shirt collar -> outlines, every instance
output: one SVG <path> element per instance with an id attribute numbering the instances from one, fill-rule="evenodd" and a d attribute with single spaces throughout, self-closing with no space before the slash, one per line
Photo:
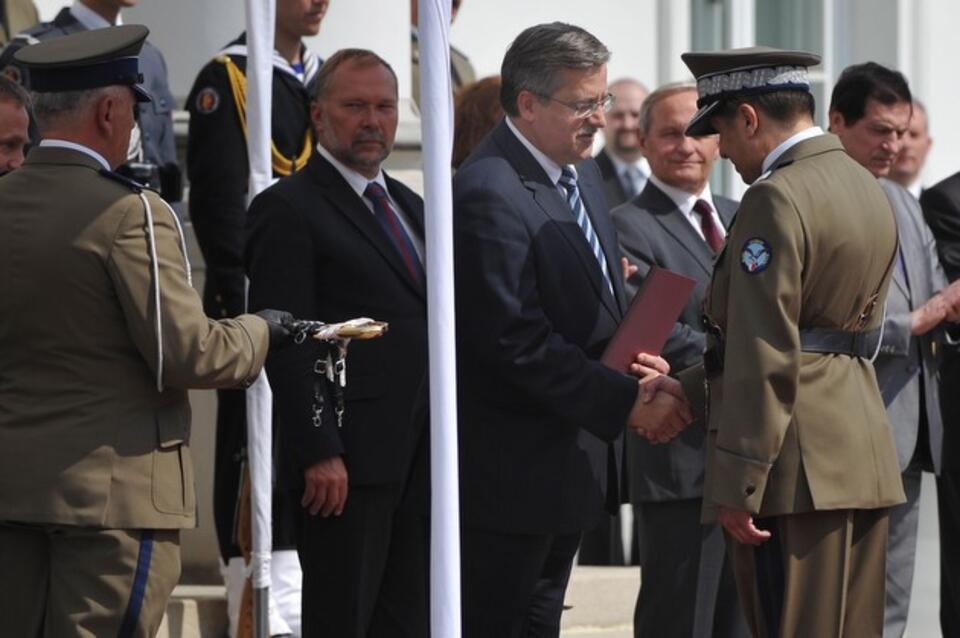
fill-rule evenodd
<path id="1" fill-rule="evenodd" d="M 824 134 L 824 131 L 819 126 L 813 126 L 791 136 L 785 140 L 768 154 L 762 163 L 761 172 L 761 179 L 768 173 L 770 169 L 775 163 L 784 153 L 797 144 L 805 140 Z"/>
<path id="2" fill-rule="evenodd" d="M 628 167 L 635 167 L 643 178 L 648 178 L 651 174 L 648 161 L 643 157 L 633 162 L 627 162 L 617 156 L 608 150 L 607 154 L 615 168 L 617 175 L 622 176 Z"/>
<path id="3" fill-rule="evenodd" d="M 708 182 L 699 194 L 691 193 L 668 184 L 659 179 L 655 174 L 651 174 L 649 180 L 666 195 L 684 215 L 688 215 L 697 201 L 703 199 L 714 209 L 711 190 Z"/>
<path id="4" fill-rule="evenodd" d="M 122 16 L 118 13 L 116 24 L 112 24 L 78 0 L 70 7 L 70 14 L 75 18 L 88 30 L 94 30 L 123 24 L 122 20 Z"/>
<path id="5" fill-rule="evenodd" d="M 526 149 L 530 152 L 546 173 L 548 177 L 555 186 L 558 182 L 562 174 L 562 167 L 548 157 L 527 139 L 523 135 L 517 128 L 509 116 L 505 119 L 508 127 Z"/>
<path id="6" fill-rule="evenodd" d="M 377 183 L 383 188 L 385 192 L 389 193 L 382 170 L 379 170 L 375 178 L 370 179 L 345 165 L 338 160 L 326 149 L 322 145 L 318 143 L 316 147 L 319 154 L 325 159 L 333 165 L 336 170 L 340 173 L 350 186 L 360 197 L 364 197 L 367 186 L 371 181 Z"/>
<path id="7" fill-rule="evenodd" d="M 86 146 L 65 140 L 53 139 L 48 138 L 40 141 L 39 146 L 42 147 L 69 149 L 85 154 L 94 159 L 101 164 L 104 169 L 108 171 L 112 170 L 105 158 L 101 154 Z"/>
<path id="8" fill-rule="evenodd" d="M 908 192 L 910 192 L 918 201 L 923 190 L 921 179 L 917 179 L 907 187 Z"/>

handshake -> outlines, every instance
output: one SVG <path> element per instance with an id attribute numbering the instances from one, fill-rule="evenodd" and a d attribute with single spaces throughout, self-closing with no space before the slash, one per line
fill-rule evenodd
<path id="1" fill-rule="evenodd" d="M 640 378 L 637 398 L 627 420 L 627 425 L 638 434 L 644 437 L 652 444 L 667 443 L 676 436 L 693 421 L 692 413 L 679 381 L 668 376 L 669 364 L 661 358 L 641 353 L 631 365 L 631 373 Z"/>

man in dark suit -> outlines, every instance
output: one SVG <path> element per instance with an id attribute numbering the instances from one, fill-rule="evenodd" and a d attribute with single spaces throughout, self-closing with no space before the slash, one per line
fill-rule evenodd
<path id="1" fill-rule="evenodd" d="M 427 545 L 426 316 L 423 246 L 422 199 L 380 170 L 392 148 L 397 126 L 397 82 L 391 66 L 370 51 L 347 49 L 332 56 L 318 73 L 311 117 L 319 143 L 306 168 L 261 193 L 251 204 L 247 253 L 251 307 L 259 308 L 282 298 L 299 316 L 335 321 L 365 316 L 389 322 L 390 331 L 383 339 L 351 345 L 342 426 L 337 422 L 338 398 L 327 394 L 322 383 L 325 354 L 320 346 L 290 348 L 271 362 L 268 373 L 274 393 L 274 417 L 281 444 L 280 486 L 293 492 L 302 507 L 295 538 L 303 570 L 303 636 L 420 637 L 428 635 L 427 600 Z"/>
<path id="2" fill-rule="evenodd" d="M 635 636 L 746 636 L 748 631 L 737 601 L 736 587 L 726 554 L 722 530 L 715 524 L 700 526 L 705 456 L 705 428 L 692 426 L 667 445 L 654 446 L 633 433 L 626 434 L 627 472 L 640 542 L 640 563 L 644 578 L 635 609 L 634 630 Z M 692 277 L 698 283 L 662 353 L 673 370 L 683 370 L 700 362 L 706 341 L 701 322 L 701 302 L 713 269 L 713 263 L 738 205 L 735 201 L 710 193 L 709 174 L 718 156 L 717 136 L 687 137 L 683 132 L 697 110 L 697 88 L 690 83 L 662 86 L 647 97 L 640 112 L 640 145 L 651 168 L 651 176 L 641 195 L 611 212 L 626 259 L 640 269 L 627 283 L 628 296 L 632 296 L 653 264 Z"/>
<path id="3" fill-rule="evenodd" d="M 955 327 L 948 332 L 950 342 L 944 345 L 939 369 L 941 386 L 946 390 L 940 394 L 943 425 L 941 472 L 937 479 L 938 505 L 940 532 L 940 616 L 941 628 L 944 636 L 960 635 L 960 435 L 955 424 L 960 423 L 960 400 L 955 389 L 960 387 L 960 352 L 956 344 L 960 335 Z M 923 214 L 936 240 L 938 254 L 947 279 L 953 283 L 960 279 L 960 171 L 924 191 L 920 197 Z"/>
<path id="4" fill-rule="evenodd" d="M 595 133 L 605 125 L 604 112 L 610 103 L 606 79 L 607 48 L 585 30 L 561 22 L 530 27 L 516 38 L 502 61 L 501 103 L 507 116 L 460 167 L 454 180 L 455 250 L 457 289 L 459 419 L 462 523 L 463 630 L 466 637 L 558 636 L 564 592 L 581 532 L 619 508 L 621 434 L 625 424 L 647 428 L 651 436 L 670 437 L 688 421 L 685 407 L 669 394 L 658 394 L 650 403 L 640 400 L 637 379 L 607 368 L 598 361 L 626 308 L 616 235 L 609 220 L 598 169 L 589 158 Z"/>
<path id="5" fill-rule="evenodd" d="M 630 200 L 642 191 L 650 174 L 650 168 L 640 146 L 640 135 L 639 120 L 642 104 L 648 93 L 647 88 L 637 80 L 630 78 L 623 78 L 609 84 L 609 91 L 614 97 L 614 103 L 607 116 L 606 144 L 595 159 L 601 173 L 608 205 L 612 208 Z"/>

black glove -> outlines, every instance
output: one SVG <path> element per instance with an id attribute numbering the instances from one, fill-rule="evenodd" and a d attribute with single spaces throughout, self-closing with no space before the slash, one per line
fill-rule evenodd
<path id="1" fill-rule="evenodd" d="M 290 342 L 295 334 L 292 328 L 295 321 L 293 315 L 288 312 L 272 309 L 263 309 L 254 314 L 266 321 L 269 329 L 269 345 L 270 349 L 275 349 Z"/>

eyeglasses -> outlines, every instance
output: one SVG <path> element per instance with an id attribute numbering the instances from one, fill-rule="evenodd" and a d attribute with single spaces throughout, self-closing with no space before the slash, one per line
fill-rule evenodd
<path id="1" fill-rule="evenodd" d="M 547 95 L 538 93 L 537 95 L 543 99 L 559 103 L 572 111 L 577 119 L 587 119 L 599 110 L 601 110 L 605 113 L 609 112 L 612 108 L 616 97 L 612 93 L 607 93 L 604 98 L 598 101 L 584 101 L 572 103 L 557 99 Z"/>

